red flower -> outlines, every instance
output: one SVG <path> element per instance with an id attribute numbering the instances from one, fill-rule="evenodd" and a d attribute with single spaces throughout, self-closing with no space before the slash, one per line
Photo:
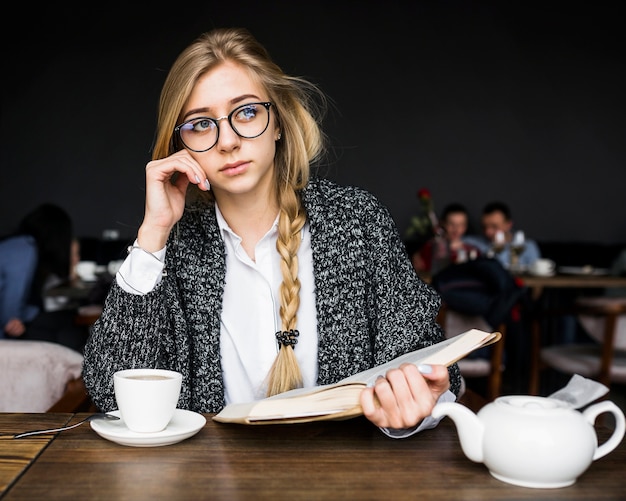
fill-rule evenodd
<path id="1" fill-rule="evenodd" d="M 405 232 L 406 239 L 413 239 L 417 237 L 424 239 L 429 238 L 435 234 L 438 227 L 438 223 L 436 215 L 434 211 L 434 202 L 432 198 L 430 190 L 426 188 L 420 188 L 416 194 L 419 201 L 420 207 L 419 213 L 411 218 L 410 225 Z"/>

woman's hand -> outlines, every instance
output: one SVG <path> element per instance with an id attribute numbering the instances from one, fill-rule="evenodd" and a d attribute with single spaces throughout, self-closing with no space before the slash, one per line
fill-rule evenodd
<path id="1" fill-rule="evenodd" d="M 414 427 L 426 417 L 430 415 L 440 396 L 450 388 L 448 369 L 442 365 L 423 365 L 419 368 L 413 364 L 403 364 L 399 368 L 389 370 L 384 377 L 380 376 L 373 386 L 363 390 L 360 397 L 360 401 L 365 417 L 378 427 L 399 429 Z"/>
<path id="2" fill-rule="evenodd" d="M 186 192 L 190 183 L 197 184 L 202 190 L 207 191 L 210 187 L 209 183 L 203 170 L 196 160 L 191 156 L 187 150 L 181 150 L 165 158 L 149 162 L 146 167 L 146 198 L 144 219 L 138 233 L 138 243 L 145 251 L 154 252 L 164 247 L 170 232 L 175 223 L 182 217 L 185 205 Z"/>

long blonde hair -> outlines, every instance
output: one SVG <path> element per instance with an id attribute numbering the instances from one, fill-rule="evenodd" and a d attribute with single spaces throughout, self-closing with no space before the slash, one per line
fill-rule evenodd
<path id="1" fill-rule="evenodd" d="M 247 68 L 266 90 L 282 137 L 276 144 L 274 178 L 279 207 L 277 250 L 281 257 L 281 270 L 283 278 L 280 288 L 280 314 L 282 329 L 276 336 L 293 342 L 279 343 L 279 352 L 268 376 L 268 396 L 302 386 L 302 377 L 293 349 L 299 303 L 300 282 L 298 278 L 298 251 L 306 216 L 299 193 L 308 183 L 311 164 L 319 160 L 325 151 L 325 137 L 318 124 L 326 110 L 327 100 L 318 87 L 304 78 L 287 75 L 272 60 L 268 52 L 245 28 L 223 28 L 204 33 L 182 52 L 175 61 L 165 81 L 160 98 L 157 131 L 152 159 L 164 158 L 183 148 L 176 141 L 174 129 L 181 119 L 182 111 L 198 79 L 209 70 L 226 61 L 233 61 Z M 189 197 L 212 197 L 211 192 L 203 192 L 190 185 Z"/>

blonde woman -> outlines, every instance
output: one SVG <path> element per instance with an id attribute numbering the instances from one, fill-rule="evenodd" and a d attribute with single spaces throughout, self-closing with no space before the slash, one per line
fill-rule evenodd
<path id="1" fill-rule="evenodd" d="M 93 402 L 104 411 L 116 409 L 111 374 L 122 368 L 147 366 L 173 369 L 184 373 L 179 407 L 199 412 L 219 412 L 225 404 L 258 399 L 297 387 L 331 383 L 444 338 L 435 320 L 441 301 L 434 291 L 417 278 L 389 212 L 370 194 L 355 187 L 343 187 L 311 175 L 310 169 L 324 154 L 324 136 L 319 126 L 325 102 L 318 88 L 305 80 L 285 74 L 250 33 L 242 29 L 217 29 L 200 36 L 175 60 L 162 90 L 153 160 L 147 164 L 145 214 L 135 241 L 110 290 L 101 318 L 95 325 L 85 351 L 84 377 Z M 429 415 L 437 400 L 453 400 L 461 384 L 457 367 L 408 365 L 381 376 L 374 386 L 362 392 L 361 402 L 366 418 L 392 436 L 404 436 L 437 424 Z"/>

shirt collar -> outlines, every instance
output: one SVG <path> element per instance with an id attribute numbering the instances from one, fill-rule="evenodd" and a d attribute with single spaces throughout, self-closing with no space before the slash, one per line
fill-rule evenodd
<path id="1" fill-rule="evenodd" d="M 231 229 L 220 210 L 216 202 L 215 208 L 216 217 L 221 236 L 223 241 L 228 234 L 237 241 L 241 241 L 241 237 L 238 235 Z M 274 236 L 278 231 L 278 224 L 279 214 L 277 214 L 272 226 L 268 231 L 265 236 L 269 235 Z"/>

